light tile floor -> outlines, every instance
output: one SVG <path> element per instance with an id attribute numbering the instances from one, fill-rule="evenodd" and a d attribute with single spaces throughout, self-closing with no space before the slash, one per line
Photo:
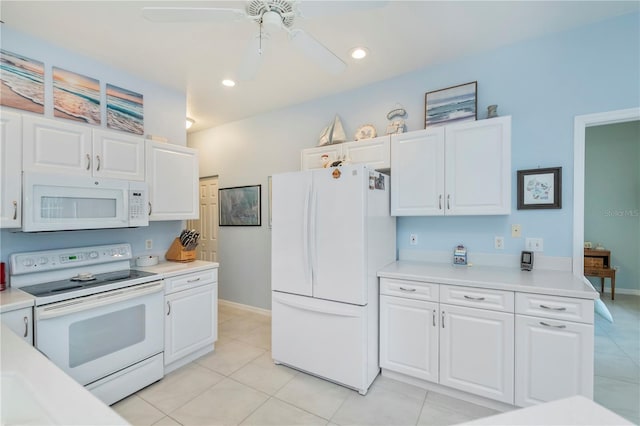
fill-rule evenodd
<path id="1" fill-rule="evenodd" d="M 169 374 L 162 380 L 113 405 L 114 410 L 134 425 L 302 425 L 438 425 L 453 424 L 491 415 L 496 411 L 379 376 L 365 397 L 356 392 L 283 366 L 274 365 L 271 358 L 270 317 L 223 305 L 219 305 L 219 337 L 215 351 Z M 640 356 L 639 344 L 640 297 L 619 295 L 614 303 L 603 298 L 612 311 L 616 323 L 610 324 L 596 314 L 595 359 L 595 401 L 636 423 L 640 423 L 638 383 Z"/>

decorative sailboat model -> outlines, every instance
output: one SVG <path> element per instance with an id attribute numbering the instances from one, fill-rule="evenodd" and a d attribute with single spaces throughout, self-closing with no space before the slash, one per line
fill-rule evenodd
<path id="1" fill-rule="evenodd" d="M 346 141 L 346 134 L 340 119 L 338 115 L 336 115 L 334 120 L 326 127 L 323 130 L 320 135 L 318 146 L 322 146 L 337 143 L 341 143 Z"/>

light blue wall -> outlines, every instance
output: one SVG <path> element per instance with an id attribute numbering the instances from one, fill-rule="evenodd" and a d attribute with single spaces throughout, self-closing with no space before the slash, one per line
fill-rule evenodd
<path id="1" fill-rule="evenodd" d="M 640 292 L 640 130 L 640 121 L 586 128 L 585 165 L 585 240 L 600 244 L 611 251 L 611 265 L 619 268 L 616 274 L 616 289 L 631 289 Z M 596 287 L 600 288 L 600 278 L 589 278 Z M 609 279 L 604 285 L 609 289 Z"/>
<path id="2" fill-rule="evenodd" d="M 299 169 L 301 149 L 315 146 L 320 132 L 336 113 L 341 116 L 347 135 L 353 135 L 360 124 L 373 123 L 381 134 L 387 126 L 386 114 L 398 102 L 406 108 L 408 130 L 423 129 L 424 93 L 453 85 L 478 80 L 479 118 L 484 118 L 487 105 L 498 104 L 499 115 L 512 115 L 512 214 L 508 216 L 484 217 L 400 218 L 397 226 L 398 248 L 409 250 L 449 250 L 462 241 L 471 252 L 498 253 L 493 246 L 493 236 L 505 235 L 505 249 L 499 253 L 518 254 L 524 247 L 524 238 L 510 238 L 510 224 L 521 224 L 524 236 L 544 238 L 544 255 L 572 257 L 573 149 L 573 122 L 576 115 L 640 106 L 640 27 L 638 14 L 631 14 L 569 31 L 499 49 L 453 62 L 424 69 L 358 89 L 189 135 L 189 145 L 200 149 L 201 176 L 220 175 L 220 187 L 256 184 L 267 185 L 267 176 L 274 173 Z M 261 228 L 220 230 L 220 298 L 266 308 L 270 307 L 269 230 L 264 224 Z M 563 166 L 563 206 L 562 210 L 516 211 L 516 171 L 520 169 Z M 408 246 L 409 232 L 418 234 L 419 245 Z M 267 204 L 263 202 L 263 215 L 267 213 Z"/>
<path id="3" fill-rule="evenodd" d="M 51 66 L 59 67 L 98 79 L 103 89 L 103 101 L 105 84 L 108 83 L 141 93 L 144 98 L 144 133 L 165 136 L 173 143 L 186 146 L 186 134 L 184 126 L 184 118 L 186 114 L 186 94 L 174 90 L 159 86 L 115 69 L 106 64 L 94 61 L 60 47 L 15 31 L 3 24 L 0 28 L 1 48 L 44 62 L 45 66 L 45 116 L 53 118 L 53 108 L 51 72 Z M 10 254 L 17 252 L 112 243 L 129 242 L 132 246 L 134 254 L 164 254 L 183 225 L 179 220 L 168 222 L 156 222 L 148 227 L 132 229 L 40 233 L 31 234 L 13 233 L 4 229 L 0 231 L 0 261 L 7 262 Z M 152 239 L 154 248 L 146 252 L 144 244 L 145 239 Z"/>

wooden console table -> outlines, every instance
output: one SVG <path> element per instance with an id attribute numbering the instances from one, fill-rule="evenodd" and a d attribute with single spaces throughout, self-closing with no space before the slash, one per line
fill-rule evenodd
<path id="1" fill-rule="evenodd" d="M 584 249 L 584 276 L 600 277 L 601 281 L 601 291 L 604 295 L 604 282 L 605 278 L 610 278 L 611 282 L 611 299 L 614 300 L 615 292 L 615 279 L 616 269 L 611 268 L 610 251 L 606 250 Z"/>

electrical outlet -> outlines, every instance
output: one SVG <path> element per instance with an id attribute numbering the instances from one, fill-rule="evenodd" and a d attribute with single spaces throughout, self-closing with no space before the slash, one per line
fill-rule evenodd
<path id="1" fill-rule="evenodd" d="M 511 236 L 514 238 L 520 237 L 522 236 L 521 231 L 522 231 L 521 226 L 522 225 L 516 224 L 512 224 L 511 227 Z"/>
<path id="2" fill-rule="evenodd" d="M 145 241 L 145 246 L 146 250 L 151 250 L 153 247 L 153 241 L 150 239 L 146 240 Z"/>
<path id="3" fill-rule="evenodd" d="M 417 245 L 418 241 L 418 238 L 416 234 L 410 234 L 410 245 Z"/>
<path id="4" fill-rule="evenodd" d="M 541 238 L 526 238 L 526 242 L 525 245 L 528 251 L 541 252 L 543 251 L 543 239 Z"/>
<path id="5" fill-rule="evenodd" d="M 494 245 L 495 249 L 504 249 L 504 237 L 500 236 L 495 236 L 494 239 Z"/>

